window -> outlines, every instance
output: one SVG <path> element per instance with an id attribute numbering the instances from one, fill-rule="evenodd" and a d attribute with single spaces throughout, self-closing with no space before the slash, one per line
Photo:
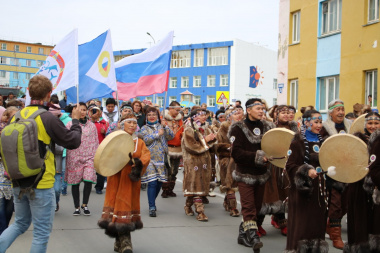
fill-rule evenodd
<path id="1" fill-rule="evenodd" d="M 179 68 L 190 67 L 191 55 L 191 51 L 189 50 L 185 50 L 181 51 L 176 51 L 172 52 L 171 60 L 171 64 L 170 67 L 173 68 Z"/>
<path id="2" fill-rule="evenodd" d="M 208 49 L 208 61 L 207 65 L 210 66 L 227 65 L 228 63 L 228 48 L 226 47 L 222 47 L 224 48 L 212 48 Z"/>
<path id="3" fill-rule="evenodd" d="M 319 101 L 320 111 L 327 111 L 328 109 L 328 103 L 333 100 L 338 98 L 339 94 L 339 76 L 332 76 L 330 77 L 320 78 L 319 91 L 319 97 L 320 95 Z"/>
<path id="4" fill-rule="evenodd" d="M 208 95 L 207 98 L 207 107 L 215 107 L 216 100 L 215 95 Z"/>
<path id="5" fill-rule="evenodd" d="M 215 79 L 216 79 L 215 75 L 208 75 L 207 78 L 207 87 L 215 87 Z"/>
<path id="6" fill-rule="evenodd" d="M 18 52 L 19 50 L 19 45 L 14 45 L 14 51 Z"/>
<path id="7" fill-rule="evenodd" d="M 370 71 L 366 71 L 365 82 L 365 104 L 369 104 L 372 107 L 377 107 L 377 70 L 374 70 Z M 370 94 L 372 97 L 371 101 L 370 99 L 369 101 L 368 97 Z"/>
<path id="8" fill-rule="evenodd" d="M 0 71 L 0 77 L 1 77 L 5 78 L 6 76 L 6 71 Z"/>
<path id="9" fill-rule="evenodd" d="M 201 104 L 201 96 L 194 96 L 194 104 L 198 106 L 202 105 Z"/>
<path id="10" fill-rule="evenodd" d="M 6 57 L 0 57 L 0 64 L 6 64 Z"/>
<path id="11" fill-rule="evenodd" d="M 330 0 L 322 3 L 322 26 L 321 33 L 322 35 L 332 33 L 340 30 L 341 28 L 341 12 L 342 0 Z"/>
<path id="12" fill-rule="evenodd" d="M 157 102 L 160 108 L 164 107 L 164 97 L 157 97 Z"/>
<path id="13" fill-rule="evenodd" d="M 6 43 L 2 43 L 1 46 L 1 50 L 7 50 L 7 44 Z"/>
<path id="14" fill-rule="evenodd" d="M 36 62 L 37 66 L 37 67 L 41 67 L 43 65 L 43 61 L 38 61 Z"/>
<path id="15" fill-rule="evenodd" d="M 18 79 L 19 77 L 18 72 L 13 72 L 13 79 Z"/>
<path id="16" fill-rule="evenodd" d="M 298 79 L 296 80 L 292 80 L 290 83 L 290 105 L 294 106 L 297 110 L 298 106 Z"/>
<path id="17" fill-rule="evenodd" d="M 44 54 L 44 48 L 39 48 L 38 50 L 38 54 Z"/>
<path id="18" fill-rule="evenodd" d="M 32 51 L 32 47 L 31 46 L 27 46 L 26 48 L 26 52 L 29 53 L 33 52 Z"/>
<path id="19" fill-rule="evenodd" d="M 300 11 L 293 13 L 293 18 L 292 23 L 293 21 L 292 38 L 292 43 L 296 43 L 300 42 Z"/>
<path id="20" fill-rule="evenodd" d="M 222 75 L 220 75 L 220 86 L 228 86 L 228 75 L 226 74 Z"/>
<path id="21" fill-rule="evenodd" d="M 194 58 L 195 56 L 194 63 L 194 67 L 199 67 L 203 66 L 204 60 L 204 49 L 198 49 L 194 50 Z"/>
<path id="22" fill-rule="evenodd" d="M 29 80 L 30 78 L 31 80 L 31 74 L 30 73 L 26 73 L 25 79 Z"/>
<path id="23" fill-rule="evenodd" d="M 170 77 L 170 88 L 177 88 L 177 77 Z"/>
<path id="24" fill-rule="evenodd" d="M 153 104 L 153 97 L 146 97 L 145 99 L 148 101 L 152 102 Z"/>
<path id="25" fill-rule="evenodd" d="M 181 77 L 181 88 L 189 88 L 189 77 L 185 76 L 187 77 Z"/>
<path id="26" fill-rule="evenodd" d="M 19 59 L 15 58 L 11 58 L 11 65 L 19 66 Z"/>
<path id="27" fill-rule="evenodd" d="M 379 0 L 368 0 L 368 20 L 369 24 L 371 22 L 378 21 L 379 19 Z"/>
<path id="28" fill-rule="evenodd" d="M 194 76 L 193 79 L 193 87 L 201 87 L 201 76 Z"/>
<path id="29" fill-rule="evenodd" d="M 273 89 L 276 90 L 277 90 L 278 85 L 277 84 L 277 80 L 275 77 L 273 80 Z"/>
<path id="30" fill-rule="evenodd" d="M 177 99 L 177 97 L 175 96 L 169 96 L 169 105 L 172 101 L 176 101 Z"/>
<path id="31" fill-rule="evenodd" d="M 31 60 L 26 60 L 26 66 L 31 67 Z"/>

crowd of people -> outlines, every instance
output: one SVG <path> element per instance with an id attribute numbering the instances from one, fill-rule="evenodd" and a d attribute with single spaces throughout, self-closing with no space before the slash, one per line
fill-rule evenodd
<path id="1" fill-rule="evenodd" d="M 115 238 L 114 251 L 124 253 L 133 252 L 131 232 L 143 227 L 140 206 L 140 190 L 146 190 L 150 217 L 159 217 L 156 200 L 160 193 L 162 198 L 177 197 L 174 192 L 179 168 L 183 166 L 183 177 L 184 213 L 188 216 L 196 216 L 197 221 L 208 222 L 205 208 L 217 185 L 225 196 L 220 206 L 232 217 L 242 217 L 238 230 L 237 242 L 258 252 L 264 246 L 260 238 L 268 234 L 263 226 L 264 219 L 269 214 L 273 226 L 283 235 L 288 237 L 284 252 L 328 252 L 328 244 L 325 240 L 325 232 L 329 235 L 334 247 L 347 252 L 380 252 L 380 200 L 378 188 L 380 184 L 380 164 L 376 158 L 380 151 L 380 116 L 377 110 L 358 104 L 354 105 L 353 112 L 346 114 L 344 102 L 338 99 L 329 102 L 327 120 L 311 105 L 300 109 L 302 116 L 295 120 L 296 108 L 289 105 L 275 105 L 269 109 L 264 99 L 251 98 L 242 106 L 240 101 L 221 108 L 214 114 L 208 110 L 206 104 L 184 109 L 178 101 L 173 101 L 163 111 L 148 101 L 119 102 L 112 98 L 107 98 L 104 109 L 100 100 L 92 100 L 74 105 L 68 104 L 66 98 L 59 101 L 57 95 L 52 95 L 52 85 L 47 78 L 37 75 L 29 81 L 31 104 L 25 108 L 25 102 L 9 96 L 4 107 L 0 107 L 1 120 L 0 131 L 21 118 L 27 118 L 39 109 L 46 109 L 36 119 L 41 156 L 46 157 L 43 175 L 14 180 L 7 174 L 5 157 L 0 163 L 0 253 L 5 251 L 19 235 L 25 232 L 33 220 L 34 232 L 31 252 L 46 252 L 55 212 L 59 211 L 60 194 L 67 195 L 67 186 L 71 186 L 74 216 L 91 215 L 89 204 L 93 184 L 97 194 L 105 194 L 103 209 L 98 225 L 109 236 Z M 362 114 L 366 114 L 362 132 L 354 133 L 368 145 L 368 175 L 356 183 L 346 184 L 335 180 L 321 172 L 319 154 L 322 143 L 330 136 L 349 132 L 352 122 Z M 107 178 L 95 172 L 94 159 L 97 148 L 114 131 L 123 131 L 132 137 L 134 146 L 128 163 L 116 174 Z M 295 136 L 289 148 L 285 167 L 281 168 L 272 164 L 273 158 L 262 151 L 261 142 L 264 134 L 275 128 L 289 129 Z M 347 214 L 348 241 L 344 244 L 341 237 L 341 220 Z M 83 181 L 84 186 L 81 203 L 79 187 Z M 240 195 L 241 209 L 238 208 L 236 194 Z M 15 209 L 15 221 L 8 226 Z"/>

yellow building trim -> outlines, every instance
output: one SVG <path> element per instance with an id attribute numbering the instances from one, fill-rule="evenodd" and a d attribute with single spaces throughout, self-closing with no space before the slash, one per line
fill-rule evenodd
<path id="1" fill-rule="evenodd" d="M 13 58 L 24 59 L 38 60 L 45 61 L 47 57 L 47 55 L 40 55 L 34 54 L 24 53 L 9 51 L 0 51 L 0 56 Z"/>
<path id="2" fill-rule="evenodd" d="M 34 73 L 33 74 L 37 72 L 39 68 L 27 67 L 21 67 L 6 65 L 0 65 L 0 71 L 18 72 L 30 73 Z"/>

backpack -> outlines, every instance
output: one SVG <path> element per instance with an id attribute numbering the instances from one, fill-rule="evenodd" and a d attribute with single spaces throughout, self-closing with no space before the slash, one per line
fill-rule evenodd
<path id="1" fill-rule="evenodd" d="M 22 179 L 40 174 L 39 178 L 41 177 L 44 171 L 44 163 L 46 156 L 41 158 L 39 147 L 38 134 L 38 127 L 35 118 L 45 111 L 45 109 L 39 109 L 26 119 L 21 117 L 21 112 L 19 111 L 14 115 L 15 119 L 8 125 L 4 128 L 1 134 L 1 139 L 0 148 L 5 168 L 12 180 Z"/>

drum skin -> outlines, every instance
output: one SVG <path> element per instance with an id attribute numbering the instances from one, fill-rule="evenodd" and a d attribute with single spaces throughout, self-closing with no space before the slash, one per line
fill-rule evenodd
<path id="1" fill-rule="evenodd" d="M 95 154 L 94 165 L 96 172 L 106 177 L 111 176 L 119 172 L 130 160 L 129 153 L 133 154 L 134 149 L 135 145 L 131 135 L 127 134 L 124 130 L 120 130 L 111 133 L 105 138 L 99 146 Z"/>
<path id="2" fill-rule="evenodd" d="M 367 169 L 369 157 L 366 144 L 359 138 L 350 134 L 337 134 L 326 139 L 321 146 L 319 154 L 319 160 L 323 171 L 328 171 L 329 166 L 334 166 L 336 171 L 335 175 L 328 175 L 334 180 L 345 183 L 354 183 L 364 178 L 368 174 L 368 169 Z"/>
<path id="3" fill-rule="evenodd" d="M 291 143 L 293 139 L 295 134 L 293 131 L 283 128 L 274 128 L 265 133 L 262 139 L 261 148 L 265 153 L 268 158 L 272 157 L 275 158 L 283 158 L 281 159 L 274 159 L 270 162 L 274 165 L 280 168 L 284 168 L 288 158 L 287 154 Z"/>
<path id="4" fill-rule="evenodd" d="M 356 119 L 355 120 L 352 124 L 349 131 L 350 134 L 355 134 L 353 133 L 359 132 L 364 133 L 365 125 L 365 116 L 368 114 L 365 114 L 361 115 Z"/>

